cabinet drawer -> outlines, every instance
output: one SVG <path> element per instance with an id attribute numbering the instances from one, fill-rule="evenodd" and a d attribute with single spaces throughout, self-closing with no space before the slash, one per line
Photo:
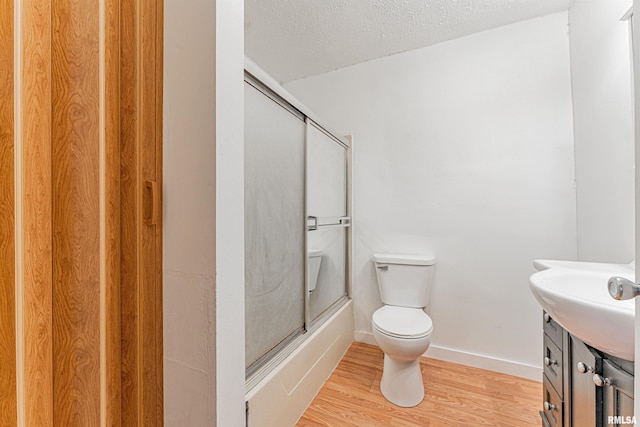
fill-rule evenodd
<path id="1" fill-rule="evenodd" d="M 543 364 L 544 374 L 561 398 L 563 397 L 563 361 L 562 352 L 558 346 L 553 342 L 549 336 L 545 334 L 544 337 L 544 343 Z"/>
<path id="2" fill-rule="evenodd" d="M 562 351 L 563 343 L 563 328 L 547 313 L 543 311 L 543 326 L 544 332 L 556 345 Z"/>
<path id="3" fill-rule="evenodd" d="M 542 420 L 544 426 L 545 420 L 548 424 L 546 425 L 553 427 L 563 427 L 563 401 L 553 387 L 546 376 L 543 379 L 543 416 Z"/>

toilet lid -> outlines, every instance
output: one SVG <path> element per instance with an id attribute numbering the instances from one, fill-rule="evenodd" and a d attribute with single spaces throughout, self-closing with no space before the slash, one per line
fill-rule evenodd
<path id="1" fill-rule="evenodd" d="M 388 335 L 397 337 L 414 338 L 423 337 L 431 333 L 433 326 L 431 319 L 422 309 L 392 306 L 384 306 L 376 311 L 373 315 L 372 320 L 374 325 L 379 331 Z"/>

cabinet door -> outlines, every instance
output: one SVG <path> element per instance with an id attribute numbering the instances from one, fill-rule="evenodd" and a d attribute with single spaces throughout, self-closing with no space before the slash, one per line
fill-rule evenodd
<path id="1" fill-rule="evenodd" d="M 571 368 L 570 370 L 571 380 L 570 413 L 570 420 L 571 426 L 580 427 L 596 427 L 601 425 L 602 415 L 602 389 L 595 386 L 593 379 L 593 374 L 601 374 L 602 370 L 602 358 L 583 343 L 575 338 L 571 337 L 570 341 L 571 355 Z"/>
<path id="2" fill-rule="evenodd" d="M 604 360 L 602 376 L 606 384 L 602 387 L 603 395 L 603 425 L 607 426 L 625 424 L 629 424 L 634 414 L 634 400 L 633 396 L 634 390 L 634 377 L 607 360 Z"/>

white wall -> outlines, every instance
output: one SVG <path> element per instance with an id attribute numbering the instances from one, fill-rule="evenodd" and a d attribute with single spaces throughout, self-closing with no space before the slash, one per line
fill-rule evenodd
<path id="1" fill-rule="evenodd" d="M 527 288 L 534 258 L 576 259 L 576 212 L 574 184 L 572 114 L 566 12 L 515 24 L 286 84 L 286 88 L 336 128 L 355 135 L 359 143 L 354 157 L 354 189 L 356 234 L 354 299 L 356 338 L 371 340 L 370 318 L 374 310 L 381 306 L 371 256 L 373 252 L 435 253 L 438 261 L 431 305 L 427 311 L 434 320 L 434 333 L 430 352 L 518 374 L 539 377 L 541 338 L 541 310 Z M 508 361 L 492 365 L 492 358 Z M 466 352 L 488 357 L 474 358 Z"/>
<path id="2" fill-rule="evenodd" d="M 244 425 L 244 337 L 243 160 L 243 3 L 233 1 L 165 0 L 164 105 L 164 242 L 163 246 L 164 314 L 164 351 L 165 425 L 170 426 L 225 426 Z"/>
<path id="3" fill-rule="evenodd" d="M 210 330 L 215 321 L 215 191 L 215 171 L 213 167 L 215 128 L 215 93 L 213 77 L 215 73 L 215 50 L 211 48 L 215 40 L 215 28 L 210 23 L 215 17 L 215 4 L 191 1 L 188 8 L 182 0 L 165 0 L 164 105 L 164 166 L 163 270 L 164 330 L 164 386 L 165 422 L 166 426 L 211 425 L 215 424 L 215 337 Z"/>
<path id="4" fill-rule="evenodd" d="M 215 325 L 216 351 L 216 426 L 245 426 L 245 384 L 244 261 L 244 24 L 244 2 L 235 0 L 216 0 L 216 68 L 215 77 L 216 99 L 216 129 L 215 140 L 216 184 L 215 188 L 216 200 L 216 321 Z"/>
<path id="5" fill-rule="evenodd" d="M 634 105 L 633 117 L 634 129 L 640 129 L 640 108 L 634 106 L 640 106 L 640 66 L 633 66 L 633 82 L 634 89 L 632 98 Z M 635 244 L 636 253 L 640 253 L 640 211 L 640 172 L 635 177 L 635 207 L 636 211 L 635 220 L 636 233 Z M 636 48 L 640 45 L 640 20 L 637 16 L 632 20 L 633 28 L 633 64 L 640 64 L 640 49 Z M 640 360 L 640 316 L 635 316 L 635 360 Z M 635 164 L 637 169 L 640 170 L 640 132 L 634 132 Z M 640 390 L 640 363 L 636 363 L 634 369 L 634 390 Z M 640 414 L 640 399 L 634 399 L 634 414 Z M 640 298 L 635 298 L 635 304 L 636 312 L 640 314 Z M 637 11 L 640 7 L 640 0 L 633 0 L 634 8 Z M 640 277 L 640 264 L 636 263 L 636 278 Z"/>
<path id="6" fill-rule="evenodd" d="M 628 23 L 619 20 L 631 6 L 632 0 L 577 0 L 569 13 L 570 33 L 572 86 L 574 105 L 575 156 L 576 164 L 578 245 L 579 260 L 611 262 L 630 262 L 634 257 L 634 161 L 630 54 Z"/>

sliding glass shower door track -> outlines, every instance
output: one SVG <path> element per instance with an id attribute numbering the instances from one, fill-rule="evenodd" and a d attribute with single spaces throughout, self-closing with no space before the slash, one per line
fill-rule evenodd
<path id="1" fill-rule="evenodd" d="M 345 295 L 328 308 L 325 312 L 318 316 L 306 330 L 298 330 L 284 340 L 264 356 L 246 370 L 245 389 L 247 393 L 257 385 L 308 339 L 312 337 L 316 330 L 320 328 L 324 323 L 349 301 L 349 297 Z"/>

